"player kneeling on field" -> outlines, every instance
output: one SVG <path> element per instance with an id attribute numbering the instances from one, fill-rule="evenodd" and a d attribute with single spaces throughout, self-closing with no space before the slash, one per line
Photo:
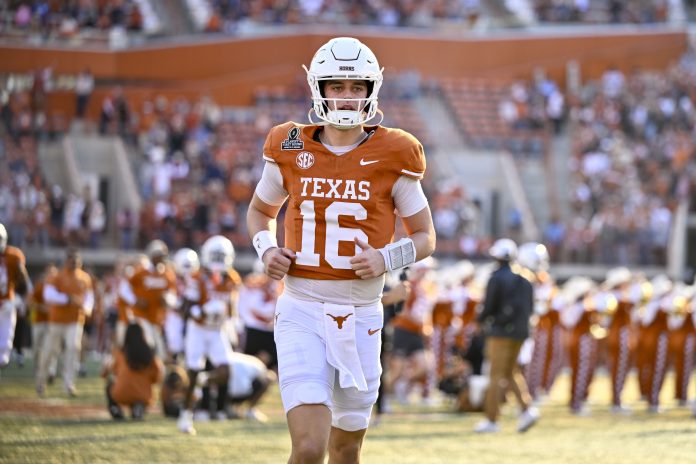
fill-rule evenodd
<path id="1" fill-rule="evenodd" d="M 265 414 L 259 411 L 256 407 L 266 392 L 268 388 L 276 379 L 275 371 L 269 370 L 263 362 L 257 357 L 236 352 L 234 351 L 232 361 L 232 374 L 229 383 L 229 399 L 234 408 L 246 407 L 246 413 L 239 415 L 247 419 L 260 422 L 267 422 L 267 418 Z"/>
<path id="2" fill-rule="evenodd" d="M 146 342 L 141 325 L 133 323 L 127 327 L 123 346 L 119 348 L 115 348 L 112 355 L 112 360 L 105 365 L 102 375 L 107 379 L 106 393 L 108 404 L 109 412 L 114 419 L 124 419 L 122 405 L 130 407 L 133 419 L 143 419 L 146 407 L 152 403 L 153 395 L 153 386 L 161 381 L 164 369 L 162 362 L 155 354 L 153 347 Z"/>
<path id="3" fill-rule="evenodd" d="M 265 414 L 258 410 L 257 406 L 269 387 L 276 379 L 275 373 L 267 368 L 263 362 L 257 357 L 237 352 L 233 352 L 231 356 L 231 373 L 228 384 L 228 399 L 234 409 L 233 416 L 242 417 L 259 422 L 264 422 L 268 420 Z M 167 375 L 162 388 L 161 397 L 164 414 L 168 417 L 178 418 L 181 410 L 188 385 L 188 381 L 185 372 L 180 367 L 173 367 Z M 209 410 L 211 405 L 198 404 L 200 409 Z M 239 408 L 245 408 L 246 412 L 240 413 Z"/>

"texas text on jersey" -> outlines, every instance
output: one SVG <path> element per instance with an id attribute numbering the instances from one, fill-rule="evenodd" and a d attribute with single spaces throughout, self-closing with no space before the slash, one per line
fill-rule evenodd
<path id="1" fill-rule="evenodd" d="M 292 276 L 326 280 L 356 279 L 349 260 L 361 251 L 353 241 L 356 237 L 379 249 L 392 241 L 395 227 L 395 207 L 391 191 L 399 177 L 406 176 L 419 180 L 423 177 L 426 162 L 422 146 L 413 136 L 402 130 L 376 126 L 364 127 L 369 135 L 365 142 L 342 156 L 336 156 L 314 137 L 320 126 L 289 123 L 273 127 L 264 145 L 264 160 L 278 164 L 282 175 L 284 186 L 290 196 L 285 221 L 285 246 L 296 252 L 297 256 L 288 273 Z M 296 128 L 300 129 L 299 139 L 303 142 L 301 151 L 283 148 L 283 141 L 291 134 L 296 136 Z"/>

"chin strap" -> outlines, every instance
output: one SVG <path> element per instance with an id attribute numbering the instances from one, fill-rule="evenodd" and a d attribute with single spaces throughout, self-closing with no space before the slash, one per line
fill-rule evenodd
<path id="1" fill-rule="evenodd" d="M 330 125 L 339 129 L 349 129 L 356 126 L 369 123 L 369 125 L 380 125 L 384 119 L 384 115 L 382 111 L 378 108 L 374 117 L 370 119 L 357 124 L 354 126 L 342 126 L 336 125 L 327 120 L 323 119 L 316 114 L 314 108 L 310 108 L 307 114 L 308 120 L 310 124 L 315 125 L 323 126 Z M 377 117 L 379 115 L 379 120 L 375 122 L 370 122 Z M 314 121 L 311 114 L 314 114 L 318 120 Z"/>

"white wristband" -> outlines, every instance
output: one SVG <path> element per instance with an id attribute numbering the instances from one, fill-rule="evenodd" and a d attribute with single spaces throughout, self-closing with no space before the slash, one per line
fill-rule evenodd
<path id="1" fill-rule="evenodd" d="M 268 230 L 262 230 L 255 234 L 252 241 L 254 247 L 260 260 L 262 258 L 266 251 L 271 248 L 278 247 L 277 240 L 275 236 Z"/>
<path id="2" fill-rule="evenodd" d="M 406 237 L 394 243 L 389 244 L 378 250 L 382 253 L 385 263 L 386 269 L 391 271 L 401 269 L 415 262 L 416 254 L 415 244 L 413 242 L 410 238 Z"/>

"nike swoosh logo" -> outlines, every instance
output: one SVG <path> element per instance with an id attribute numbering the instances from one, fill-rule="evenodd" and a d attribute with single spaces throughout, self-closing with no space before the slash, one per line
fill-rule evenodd
<path id="1" fill-rule="evenodd" d="M 381 160 L 364 161 L 366 160 L 362 159 L 360 161 L 360 165 L 363 166 L 365 166 L 379 162 Z"/>
<path id="2" fill-rule="evenodd" d="M 368 329 L 368 335 L 371 336 L 380 331 L 382 329 L 380 328 L 376 329 Z"/>

